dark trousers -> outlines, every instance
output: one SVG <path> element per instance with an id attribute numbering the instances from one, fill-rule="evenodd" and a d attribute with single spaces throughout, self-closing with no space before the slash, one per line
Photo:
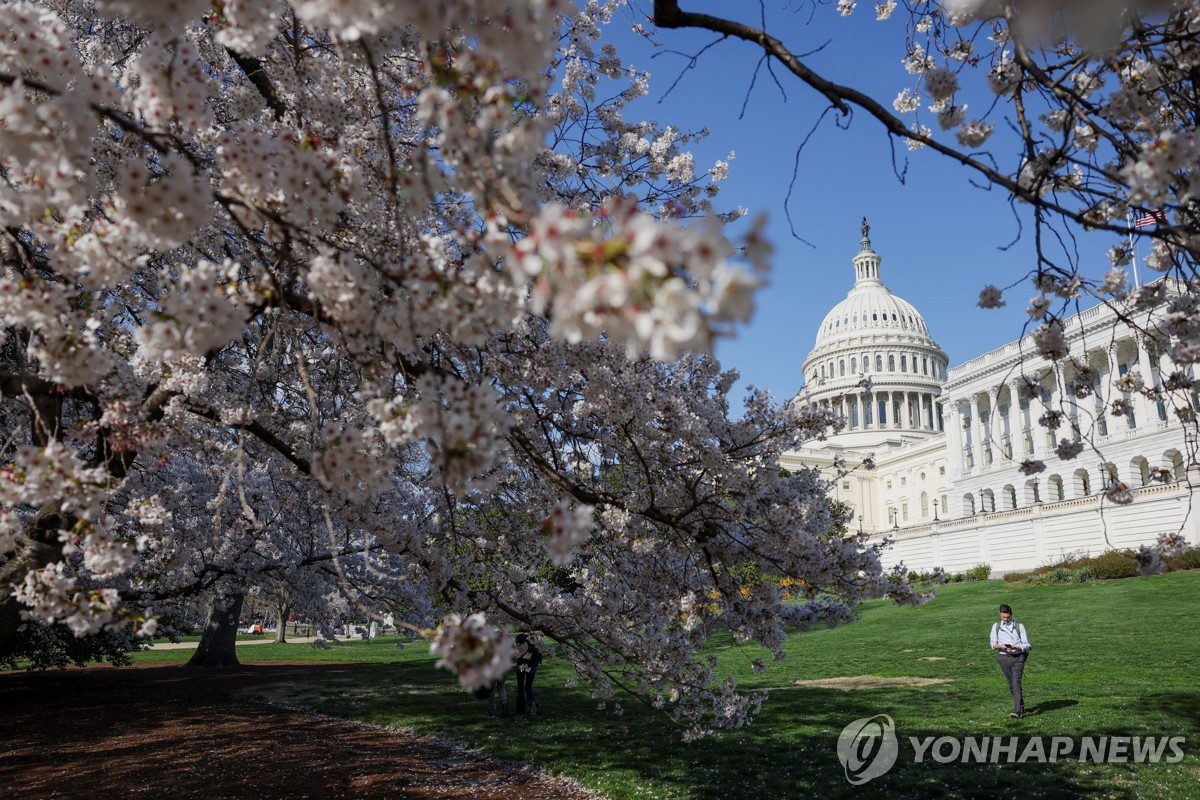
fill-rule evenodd
<path id="1" fill-rule="evenodd" d="M 536 672 L 536 666 L 525 670 L 518 664 L 517 675 L 517 691 L 516 714 L 525 714 L 528 707 L 536 704 L 536 697 L 533 690 L 533 683 Z"/>
<path id="2" fill-rule="evenodd" d="M 1023 672 L 1027 655 L 1023 654 L 1014 656 L 1000 654 L 998 658 L 999 665 L 1009 685 L 1014 704 L 1014 712 L 1020 714 L 1024 712 L 1022 685 Z"/>

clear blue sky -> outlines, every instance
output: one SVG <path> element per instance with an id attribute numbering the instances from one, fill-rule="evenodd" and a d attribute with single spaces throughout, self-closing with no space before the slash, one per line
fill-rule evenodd
<path id="1" fill-rule="evenodd" d="M 787 399 L 802 387 L 801 367 L 826 312 L 844 297 L 854 283 L 851 259 L 858 251 L 861 217 L 868 216 L 874 248 L 883 258 L 881 278 L 892 291 L 918 308 L 953 366 L 1020 337 L 1033 287 L 1027 281 L 1006 294 L 1005 309 L 978 309 L 978 291 L 988 282 L 1004 288 L 1035 265 L 1030 209 L 1019 209 L 1025 233 L 1007 250 L 1020 231 L 1005 191 L 979 188 L 974 173 L 933 152 L 908 152 L 900 141 L 895 143 L 896 164 L 907 171 L 905 184 L 895 176 L 890 143 L 881 126 L 860 110 L 847 125 L 831 111 L 800 154 L 796 184 L 789 207 L 796 230 L 811 246 L 791 237 L 784 208 L 797 148 L 826 108 L 825 101 L 776 64 L 785 99 L 764 67 L 742 118 L 738 119 L 759 55 L 750 44 L 729 40 L 707 50 L 668 95 L 667 90 L 688 64 L 689 56 L 718 37 L 689 31 L 658 31 L 658 49 L 637 37 L 621 35 L 617 41 L 623 60 L 651 72 L 651 93 L 636 114 L 688 129 L 710 128 L 712 136 L 694 148 L 698 170 L 733 150 L 737 154 L 717 202 L 723 208 L 744 205 L 751 215 L 765 211 L 776 252 L 769 286 L 759 294 L 755 317 L 736 339 L 717 344 L 722 365 L 740 370 L 743 384 L 769 388 L 777 399 Z M 896 94 L 914 81 L 903 69 L 904 24 L 899 15 L 887 22 L 875 22 L 873 2 L 861 2 L 854 16 L 842 19 L 831 6 L 790 10 L 766 0 L 768 28 L 798 52 L 825 47 L 806 61 L 829 79 L 867 91 L 889 107 Z M 1087 234 L 1076 241 L 1083 272 L 1095 278 L 1109 270 L 1105 252 L 1116 241 L 1108 234 Z M 758 3 L 689 2 L 684 8 L 716 14 L 749 13 L 748 22 L 757 23 Z M 997 135 L 988 143 L 1002 167 L 1013 163 L 1013 140 Z M 1000 129 L 1005 123 L 997 108 L 988 118 Z M 649 0 L 635 0 L 635 6 L 649 13 Z M 633 14 L 612 26 L 627 28 Z M 981 111 L 992 97 L 979 97 Z"/>

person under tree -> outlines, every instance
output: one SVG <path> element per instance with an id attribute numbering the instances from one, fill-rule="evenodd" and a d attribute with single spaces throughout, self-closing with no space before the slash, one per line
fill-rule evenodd
<path id="1" fill-rule="evenodd" d="M 517 636 L 515 641 L 518 646 L 517 669 L 517 689 L 516 712 L 519 716 L 527 712 L 532 716 L 537 716 L 538 706 L 533 686 L 537 668 L 542 660 L 542 656 L 529 634 L 522 633 Z"/>

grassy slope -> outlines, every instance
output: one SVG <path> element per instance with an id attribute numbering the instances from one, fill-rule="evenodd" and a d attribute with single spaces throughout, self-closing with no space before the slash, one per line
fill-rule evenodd
<path id="1" fill-rule="evenodd" d="M 617 798 L 657 797 L 750 798 L 883 795 L 898 797 L 1040 797 L 1187 798 L 1200 796 L 1200 693 L 1194 675 L 1200 660 L 1200 623 L 1194 609 L 1200 590 L 1200 571 L 1086 585 L 1014 586 L 994 581 L 944 586 L 932 605 L 902 609 L 883 603 L 867 604 L 859 624 L 790 637 L 789 658 L 758 677 L 749 666 L 760 653 L 716 636 L 712 645 L 743 688 L 770 688 L 770 698 L 752 727 L 685 745 L 666 719 L 627 701 L 622 715 L 600 710 L 584 689 L 563 687 L 571 672 L 563 662 L 547 661 L 537 679 L 544 713 L 539 718 L 495 719 L 486 716 L 486 704 L 456 690 L 446 674 L 432 669 L 426 648 L 417 642 L 399 650 L 385 639 L 368 647 L 356 642 L 322 653 L 303 645 L 261 645 L 239 653 L 245 661 L 300 659 L 395 663 L 385 679 L 366 685 L 355 683 L 273 686 L 265 695 L 342 715 L 449 736 L 508 758 L 530 760 Z M 1093 765 L 1063 760 L 1055 764 L 913 764 L 908 736 L 1187 736 L 1183 763 Z M 901 756 L 893 771 L 861 788 L 848 785 L 834 752 L 838 734 L 848 722 L 880 713 L 892 715 L 901 741 Z M 1009 602 L 1026 625 L 1034 648 L 1026 670 L 1027 718 L 1009 719 L 1010 700 L 995 659 L 987 649 L 987 633 L 1000 602 Z M 794 679 L 863 675 L 953 678 L 948 684 L 851 691 L 794 686 Z M 137 660 L 178 660 L 187 651 L 140 655 Z"/>

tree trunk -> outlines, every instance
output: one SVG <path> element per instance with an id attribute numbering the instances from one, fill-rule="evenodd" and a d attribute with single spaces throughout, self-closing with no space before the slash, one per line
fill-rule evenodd
<path id="1" fill-rule="evenodd" d="M 43 508 L 27 528 L 22 541 L 6 563 L 0 566 L 0 654 L 10 647 L 18 629 L 22 623 L 21 612 L 26 609 L 14 596 L 12 585 L 23 583 L 28 572 L 37 570 L 62 559 L 62 542 L 58 540 L 58 528 L 74 524 L 74 516 L 60 514 L 60 505 L 56 500 Z"/>
<path id="2" fill-rule="evenodd" d="M 228 595 L 217 595 L 214 599 L 206 626 L 196 651 L 186 665 L 187 667 L 214 668 L 237 667 L 239 663 L 235 651 L 237 629 L 245 596 L 243 591 Z"/>
<path id="3" fill-rule="evenodd" d="M 275 605 L 277 630 L 276 630 L 275 643 L 286 643 L 285 632 L 288 616 L 290 612 L 290 607 L 286 604 L 278 601 Z"/>
<path id="4" fill-rule="evenodd" d="M 0 655 L 11 645 L 16 632 L 22 623 L 21 610 L 28 610 L 13 595 L 9 584 L 23 582 L 27 572 L 36 570 L 62 558 L 61 543 L 57 545 L 26 541 L 0 569 L 0 629 Z"/>

